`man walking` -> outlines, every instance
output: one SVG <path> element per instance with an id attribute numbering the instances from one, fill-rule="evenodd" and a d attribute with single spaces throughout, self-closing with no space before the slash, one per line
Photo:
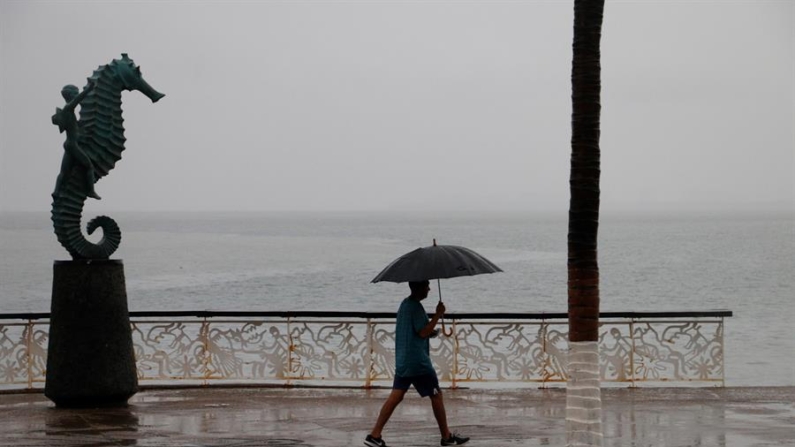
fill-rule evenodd
<path id="1" fill-rule="evenodd" d="M 395 409 L 402 400 L 412 384 L 421 397 L 430 397 L 434 415 L 440 430 L 442 446 L 465 444 L 470 439 L 453 433 L 448 429 L 444 403 L 435 370 L 431 362 L 429 350 L 429 338 L 438 335 L 438 330 L 434 328 L 446 310 L 444 305 L 441 301 L 437 304 L 435 313 L 430 320 L 421 302 L 427 297 L 430 290 L 428 281 L 408 282 L 412 294 L 403 300 L 397 314 L 395 340 L 396 369 L 392 392 L 382 407 L 375 425 L 370 433 L 365 439 L 364 444 L 370 447 L 387 447 L 381 435 L 384 427 Z"/>

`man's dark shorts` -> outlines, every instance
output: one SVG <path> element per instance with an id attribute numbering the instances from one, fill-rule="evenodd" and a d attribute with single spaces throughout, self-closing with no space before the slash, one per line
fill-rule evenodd
<path id="1" fill-rule="evenodd" d="M 433 396 L 441 393 L 439 385 L 438 379 L 435 373 L 425 375 L 402 377 L 396 376 L 393 383 L 393 389 L 408 390 L 412 384 L 421 397 Z"/>

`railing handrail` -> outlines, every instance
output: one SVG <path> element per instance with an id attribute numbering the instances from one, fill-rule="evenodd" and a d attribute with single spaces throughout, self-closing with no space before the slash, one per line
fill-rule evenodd
<path id="1" fill-rule="evenodd" d="M 388 319 L 397 317 L 395 312 L 358 312 L 336 311 L 225 311 L 191 310 L 189 311 L 133 311 L 128 314 L 132 318 L 181 317 L 209 318 L 222 317 L 234 318 L 239 317 L 308 318 L 338 318 Z M 704 310 L 702 311 L 651 311 L 637 312 L 633 311 L 613 312 L 600 312 L 600 318 L 608 319 L 613 318 L 637 319 L 678 318 L 708 318 L 712 317 L 721 318 L 734 316 L 731 310 Z M 534 312 L 522 313 L 498 312 L 496 313 L 451 313 L 445 314 L 445 319 L 452 320 L 483 319 L 506 320 L 538 320 L 567 319 L 568 315 L 564 312 Z M 45 312 L 37 313 L 0 313 L 0 320 L 29 320 L 50 319 L 50 313 Z"/>

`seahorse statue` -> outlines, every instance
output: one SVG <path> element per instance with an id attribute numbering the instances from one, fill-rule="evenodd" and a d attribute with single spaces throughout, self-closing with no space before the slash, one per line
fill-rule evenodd
<path id="1" fill-rule="evenodd" d="M 126 53 L 119 59 L 114 59 L 111 63 L 98 67 L 88 79 L 88 83 L 82 92 L 72 85 L 67 85 L 62 91 L 66 104 L 63 109 L 57 108 L 51 120 L 66 136 L 62 165 L 53 194 L 52 217 L 55 233 L 59 241 L 74 259 L 107 259 L 118 247 L 121 240 L 121 231 L 114 220 L 106 216 L 99 216 L 88 222 L 86 229 L 88 234 L 92 234 L 98 227 L 102 229 L 103 237 L 97 244 L 88 241 L 81 231 L 81 215 L 85 200 L 89 197 L 100 199 L 94 190 L 94 183 L 107 174 L 121 158 L 125 140 L 121 104 L 121 94 L 123 90 L 142 92 L 154 103 L 165 96 L 154 89 L 142 78 L 140 69 Z M 80 104 L 80 121 L 75 120 L 74 108 Z"/>

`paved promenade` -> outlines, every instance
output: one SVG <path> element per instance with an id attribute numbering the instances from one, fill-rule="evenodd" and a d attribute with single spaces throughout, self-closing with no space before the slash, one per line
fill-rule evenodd
<path id="1" fill-rule="evenodd" d="M 210 388 L 206 389 L 162 389 L 141 391 L 132 398 L 128 407 L 112 409 L 57 409 L 41 394 L 0 394 L 0 446 L 291 446 L 300 447 L 361 446 L 363 438 L 373 423 L 388 390 L 238 388 Z M 795 446 L 795 387 L 776 388 L 725 388 L 603 389 L 603 424 L 606 446 L 702 446 Z M 462 389 L 444 391 L 451 428 L 473 437 L 470 446 L 565 446 L 565 390 L 528 389 L 508 391 Z M 395 413 L 383 435 L 389 446 L 438 446 L 440 438 L 428 402 L 411 391 Z"/>

